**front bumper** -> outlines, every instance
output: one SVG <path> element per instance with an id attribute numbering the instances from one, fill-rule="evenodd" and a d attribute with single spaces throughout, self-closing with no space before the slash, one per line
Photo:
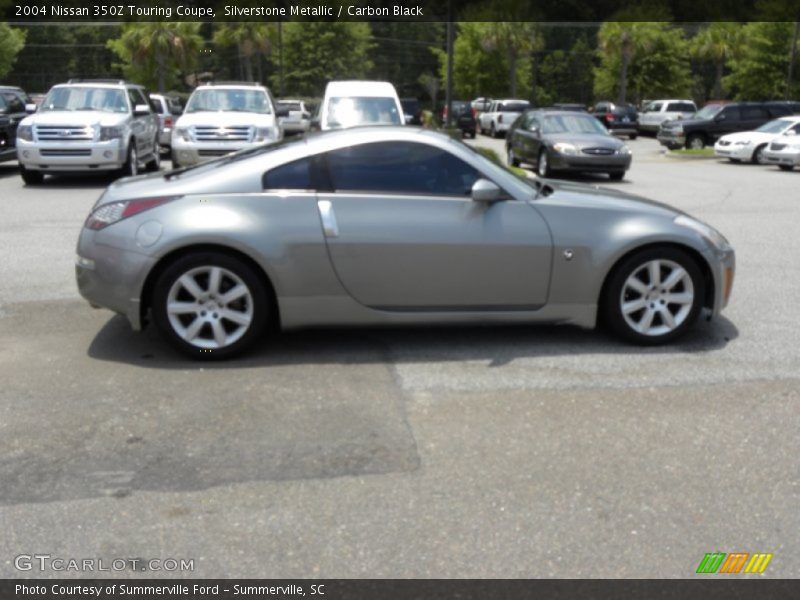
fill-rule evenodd
<path id="1" fill-rule="evenodd" d="M 119 139 L 100 142 L 96 141 L 63 141 L 33 142 L 17 139 L 17 160 L 27 169 L 48 172 L 91 171 L 114 170 L 122 168 L 127 158 L 126 149 Z"/>
<path id="2" fill-rule="evenodd" d="M 609 155 L 590 156 L 584 155 L 566 155 L 554 152 L 550 154 L 550 165 L 553 170 L 566 170 L 586 172 L 613 172 L 626 171 L 630 168 L 632 156 L 619 154 Z"/>
<path id="3" fill-rule="evenodd" d="M 126 317 L 135 331 L 139 331 L 142 327 L 140 308 L 141 293 L 147 276 L 156 262 L 155 258 L 130 249 L 120 249 L 97 240 L 105 236 L 104 232 L 93 231 L 84 228 L 80 234 L 77 251 L 78 255 L 75 268 L 77 285 L 80 294 L 93 306 L 106 308 Z"/>
<path id="4" fill-rule="evenodd" d="M 219 142 L 188 142 L 178 136 L 173 136 L 171 146 L 173 163 L 177 166 L 189 166 L 223 156 L 244 149 L 262 145 L 268 143 L 272 143 L 272 140 L 265 142 L 227 142 L 223 141 Z"/>
<path id="5" fill-rule="evenodd" d="M 775 165 L 782 165 L 796 167 L 800 166 L 800 149 L 791 149 L 787 148 L 778 151 L 767 148 L 764 153 L 764 157 L 767 163 Z"/>
<path id="6" fill-rule="evenodd" d="M 711 310 L 712 316 L 717 317 L 724 308 L 728 305 L 732 291 L 735 274 L 735 251 L 729 247 L 721 250 L 714 249 L 705 251 L 706 259 L 711 269 L 714 281 L 714 301 Z"/>
<path id="7" fill-rule="evenodd" d="M 756 146 L 752 144 L 746 146 L 742 145 L 729 144 L 724 146 L 717 142 L 714 146 L 714 152 L 715 156 L 722 158 L 734 159 L 743 161 L 747 161 L 751 160 Z"/>
<path id="8" fill-rule="evenodd" d="M 684 131 L 676 132 L 668 130 L 660 129 L 657 135 L 657 140 L 664 146 L 671 149 L 681 148 L 685 145 L 686 139 Z"/>

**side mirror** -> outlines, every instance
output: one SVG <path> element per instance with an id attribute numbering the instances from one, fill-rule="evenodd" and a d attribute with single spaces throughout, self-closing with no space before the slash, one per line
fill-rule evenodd
<path id="1" fill-rule="evenodd" d="M 36 104 L 35 103 L 25 104 L 25 112 L 29 114 L 32 114 L 36 112 L 38 108 Z"/>
<path id="2" fill-rule="evenodd" d="M 530 127 L 529 131 L 534 134 L 537 135 L 540 133 L 539 127 L 535 126 L 531 126 L 533 127 Z"/>
<path id="3" fill-rule="evenodd" d="M 505 198 L 503 191 L 494 183 L 486 179 L 480 178 L 473 185 L 471 189 L 471 196 L 473 201 L 478 202 L 493 202 L 501 200 Z"/>
<path id="4" fill-rule="evenodd" d="M 149 115 L 151 112 L 149 106 L 144 104 L 139 104 L 134 106 L 134 116 L 139 117 Z"/>
<path id="5" fill-rule="evenodd" d="M 282 106 L 276 106 L 275 111 L 276 117 L 286 117 L 288 116 L 290 111 L 289 111 L 288 107 Z"/>
<path id="6" fill-rule="evenodd" d="M 797 135 L 798 132 L 793 129 L 787 131 L 782 135 L 787 136 L 793 136 Z"/>

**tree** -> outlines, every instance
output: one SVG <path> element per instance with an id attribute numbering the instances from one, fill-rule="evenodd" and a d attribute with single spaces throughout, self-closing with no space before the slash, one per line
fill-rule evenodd
<path id="1" fill-rule="evenodd" d="M 537 52 L 542 49 L 542 39 L 536 23 L 503 21 L 504 22 L 487 22 L 486 33 L 483 43 L 484 48 L 488 50 L 498 50 L 504 54 L 508 71 L 509 93 L 512 97 L 517 97 L 518 70 L 520 61 L 525 57 L 535 60 Z"/>
<path id="2" fill-rule="evenodd" d="M 283 27 L 284 79 L 287 93 L 304 96 L 321 96 L 328 81 L 338 79 L 364 79 L 370 72 L 373 65 L 369 55 L 372 48 L 371 35 L 368 23 L 360 22 L 288 22 Z"/>
<path id="3" fill-rule="evenodd" d="M 244 76 L 247 81 L 254 81 L 253 64 L 253 58 L 258 58 L 259 74 L 259 80 L 263 79 L 260 72 L 261 57 L 269 57 L 276 34 L 275 28 L 270 24 L 261 22 L 249 21 L 248 22 L 226 23 L 220 24 L 215 31 L 213 37 L 213 42 L 224 47 L 235 46 L 238 50 L 239 55 L 243 68 Z"/>
<path id="4" fill-rule="evenodd" d="M 731 74 L 723 78 L 723 84 L 734 93 L 737 99 L 748 100 L 774 99 L 800 96 L 800 83 L 789 80 L 790 55 L 795 28 L 794 22 L 750 22 L 742 28 L 743 41 L 740 54 L 730 61 Z"/>
<path id="5" fill-rule="evenodd" d="M 712 97 L 719 99 L 723 97 L 722 81 L 725 67 L 729 61 L 737 56 L 741 47 L 742 37 L 742 24 L 727 22 L 716 22 L 701 30 L 691 41 L 690 47 L 692 55 L 699 59 L 713 64 L 715 71 L 715 76 Z"/>
<path id="6" fill-rule="evenodd" d="M 419 77 L 418 82 L 424 89 L 431 99 L 432 105 L 432 109 L 435 113 L 437 106 L 437 101 L 440 88 L 440 78 L 429 73 L 424 73 Z"/>
<path id="7" fill-rule="evenodd" d="M 109 41 L 108 46 L 122 60 L 121 67 L 126 77 L 154 88 L 161 92 L 165 92 L 168 86 L 174 86 L 179 74 L 189 72 L 196 63 L 204 43 L 200 33 L 201 24 L 192 22 L 150 22 L 130 23 L 123 25 L 120 37 Z"/>
<path id="8" fill-rule="evenodd" d="M 10 72 L 19 52 L 21 51 L 25 43 L 25 32 L 15 28 L 10 27 L 7 23 L 0 23 L 0 77 L 3 77 Z"/>

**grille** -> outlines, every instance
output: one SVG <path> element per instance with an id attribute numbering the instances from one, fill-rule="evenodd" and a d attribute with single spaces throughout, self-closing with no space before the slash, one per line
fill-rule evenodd
<path id="1" fill-rule="evenodd" d="M 39 125 L 35 127 L 37 139 L 41 141 L 48 141 L 52 140 L 63 141 L 81 141 L 92 140 L 94 136 L 94 131 L 92 127 L 66 126 L 47 126 Z"/>
<path id="2" fill-rule="evenodd" d="M 772 150 L 779 151 L 784 149 L 787 145 L 786 144 L 776 143 L 773 142 L 770 146 L 771 151 Z"/>
<path id="3" fill-rule="evenodd" d="M 194 126 L 194 139 L 199 142 L 210 141 L 216 142 L 223 141 L 241 141 L 250 142 L 253 136 L 253 128 L 250 126 L 235 126 L 229 127 L 207 126 Z"/>
<path id="4" fill-rule="evenodd" d="M 615 150 L 609 148 L 595 147 L 590 148 L 583 148 L 582 151 L 583 153 L 593 155 L 611 155 L 615 153 Z"/>
<path id="5" fill-rule="evenodd" d="M 40 149 L 40 156 L 55 157 L 59 156 L 68 157 L 82 157 L 91 156 L 91 149 L 69 149 L 66 148 L 62 149 Z"/>
<path id="6" fill-rule="evenodd" d="M 218 157 L 226 155 L 234 151 L 232 150 L 217 150 L 201 149 L 197 151 L 200 156 L 209 157 Z"/>
<path id="7" fill-rule="evenodd" d="M 731 142 L 722 140 L 720 140 L 719 143 L 720 146 L 726 146 L 730 145 Z"/>

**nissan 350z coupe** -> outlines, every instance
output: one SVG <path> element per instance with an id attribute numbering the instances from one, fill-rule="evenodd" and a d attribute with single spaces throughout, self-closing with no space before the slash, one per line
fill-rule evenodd
<path id="1" fill-rule="evenodd" d="M 247 150 L 192 167 L 123 179 L 112 184 L 98 200 L 80 233 L 76 271 L 79 291 L 92 305 L 106 307 L 127 317 L 135 331 L 151 320 L 177 349 L 199 358 L 226 358 L 242 351 L 267 332 L 270 323 L 288 329 L 316 326 L 510 322 L 569 323 L 589 328 L 601 321 L 619 336 L 633 343 L 653 345 L 672 341 L 688 330 L 703 309 L 716 316 L 728 302 L 734 275 L 734 252 L 726 239 L 712 227 L 670 207 L 619 192 L 569 183 L 520 178 L 448 136 L 424 130 L 381 126 L 320 133 Z"/>

